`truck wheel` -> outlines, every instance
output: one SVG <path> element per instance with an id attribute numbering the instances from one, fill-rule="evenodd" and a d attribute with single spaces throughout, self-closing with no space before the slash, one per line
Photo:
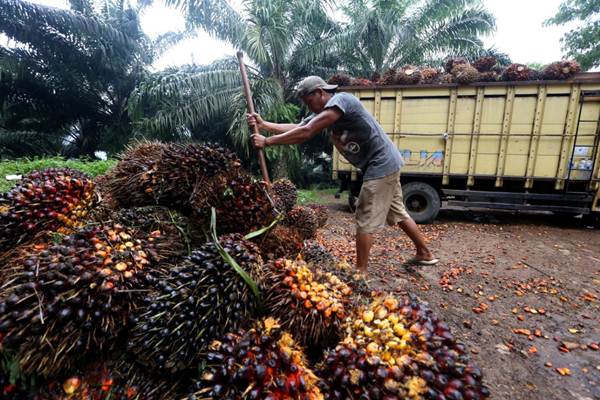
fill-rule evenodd
<path id="1" fill-rule="evenodd" d="M 354 213 L 356 210 L 356 206 L 358 199 L 358 197 L 353 195 L 350 193 L 348 196 L 348 204 L 351 212 Z"/>
<path id="2" fill-rule="evenodd" d="M 406 208 L 409 214 L 416 222 L 421 224 L 430 223 L 437 217 L 441 206 L 441 200 L 437 191 L 431 185 L 421 182 L 410 182 L 402 186 L 403 197 Z"/>

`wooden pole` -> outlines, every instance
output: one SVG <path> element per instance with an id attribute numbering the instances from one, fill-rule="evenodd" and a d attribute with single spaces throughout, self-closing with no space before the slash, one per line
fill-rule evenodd
<path id="1" fill-rule="evenodd" d="M 253 114 L 255 111 L 251 93 L 248 79 L 245 67 L 243 60 L 243 54 L 240 50 L 237 55 L 239 62 L 240 70 L 243 84 L 244 92 L 247 102 L 247 108 L 249 113 Z M 264 181 L 270 185 L 271 183 L 269 177 L 265 158 L 264 153 L 262 149 L 257 149 L 258 159 Z M 260 134 L 258 126 L 254 125 L 253 128 L 253 134 Z"/>

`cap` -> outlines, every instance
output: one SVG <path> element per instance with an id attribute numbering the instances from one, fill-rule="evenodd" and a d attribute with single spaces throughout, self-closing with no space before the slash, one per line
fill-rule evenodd
<path id="1" fill-rule="evenodd" d="M 338 85 L 327 84 L 321 77 L 317 76 L 308 76 L 299 83 L 296 88 L 296 94 L 300 97 L 307 95 L 316 90 L 316 89 L 331 90 L 337 89 Z"/>

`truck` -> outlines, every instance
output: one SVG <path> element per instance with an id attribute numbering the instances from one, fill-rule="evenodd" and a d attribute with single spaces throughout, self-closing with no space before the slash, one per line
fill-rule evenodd
<path id="1" fill-rule="evenodd" d="M 404 159 L 401 177 L 404 200 L 408 211 L 417 223 L 428 223 L 435 219 L 444 200 L 447 204 L 475 208 L 548 211 L 563 215 L 580 215 L 598 222 L 600 211 L 600 72 L 578 73 L 568 80 L 554 81 L 480 82 L 467 85 L 445 84 L 379 86 L 346 86 L 339 89 L 354 94 L 380 124 L 396 146 Z M 354 168 L 334 147 L 332 161 L 332 178 L 341 182 L 341 191 L 348 190 L 349 206 L 354 207 L 362 182 L 361 171 Z"/>

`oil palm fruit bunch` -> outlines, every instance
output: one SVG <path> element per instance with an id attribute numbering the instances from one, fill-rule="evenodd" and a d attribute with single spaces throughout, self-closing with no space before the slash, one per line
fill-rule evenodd
<path id="1" fill-rule="evenodd" d="M 275 219 L 275 215 L 272 201 L 263 182 L 256 179 L 246 172 L 236 169 L 231 172 L 218 175 L 203 182 L 199 182 L 193 195 L 191 202 L 195 216 L 202 225 L 209 225 L 211 208 L 216 208 L 217 228 L 220 233 L 249 233 L 267 226 Z"/>
<path id="2" fill-rule="evenodd" d="M 420 82 L 422 76 L 420 70 L 416 66 L 410 65 L 406 65 L 400 69 L 397 73 L 395 78 L 397 83 L 404 85 L 412 84 L 416 84 Z"/>
<path id="3" fill-rule="evenodd" d="M 394 68 L 390 68 L 385 71 L 382 75 L 380 80 L 379 83 L 383 85 L 392 85 L 397 84 L 396 77 L 398 71 Z"/>
<path id="4" fill-rule="evenodd" d="M 328 81 L 329 84 L 341 86 L 349 86 L 351 83 L 351 78 L 347 75 L 343 73 L 337 73 L 330 77 Z"/>
<path id="5" fill-rule="evenodd" d="M 502 73 L 502 80 L 507 81 L 524 81 L 531 80 L 531 75 L 530 77 L 531 72 L 530 68 L 523 64 L 514 63 L 506 67 Z"/>
<path id="6" fill-rule="evenodd" d="M 421 377 L 406 375 L 402 367 L 385 363 L 378 357 L 370 354 L 362 347 L 358 346 L 351 337 L 348 337 L 333 350 L 327 351 L 324 361 L 317 366 L 316 373 L 321 379 L 321 389 L 328 399 L 399 399 L 422 399 L 427 389 L 426 383 Z"/>
<path id="7" fill-rule="evenodd" d="M 306 206 L 295 206 L 292 210 L 287 213 L 284 222 L 287 226 L 290 226 L 296 228 L 302 239 L 310 239 L 315 237 L 318 226 L 318 222 L 316 214 L 312 209 Z"/>
<path id="8" fill-rule="evenodd" d="M 430 67 L 426 67 L 421 69 L 421 73 L 422 77 L 421 79 L 421 83 L 425 84 L 429 84 L 434 83 L 439 79 L 440 73 L 438 69 Z"/>
<path id="9" fill-rule="evenodd" d="M 462 64 L 469 64 L 469 62 L 466 58 L 462 57 L 452 57 L 447 59 L 444 65 L 444 71 L 447 73 L 451 73 L 455 66 Z"/>
<path id="10" fill-rule="evenodd" d="M 484 56 L 477 59 L 477 60 L 472 63 L 472 66 L 476 68 L 479 72 L 485 72 L 492 71 L 493 67 L 497 64 L 497 60 L 496 57 L 492 56 Z"/>
<path id="11" fill-rule="evenodd" d="M 495 71 L 487 71 L 483 72 L 479 72 L 479 81 L 484 82 L 494 82 L 498 80 L 499 76 L 499 74 Z"/>
<path id="12" fill-rule="evenodd" d="M 265 281 L 265 293 L 264 306 L 268 313 L 279 319 L 283 327 L 297 335 L 296 339 L 303 345 L 318 348 L 337 342 L 341 334 L 342 323 L 347 314 L 352 290 L 336 276 L 328 272 L 312 271 L 304 261 L 280 259 L 267 265 L 268 272 Z"/>
<path id="13" fill-rule="evenodd" d="M 259 249 L 264 260 L 273 260 L 284 257 L 294 258 L 303 250 L 303 242 L 301 237 L 294 227 L 280 225 L 276 225 L 275 227 L 264 234 L 252 239 L 252 241 Z"/>
<path id="14" fill-rule="evenodd" d="M 337 258 L 332 255 L 322 244 L 315 240 L 306 240 L 301 252 L 302 258 L 305 261 L 309 264 L 314 264 L 319 266 L 319 268 L 325 269 L 329 271 L 330 268 L 338 262 Z"/>
<path id="15" fill-rule="evenodd" d="M 577 73 L 581 72 L 581 68 L 579 64 L 574 60 L 565 60 L 556 62 L 550 64 L 543 69 L 541 73 L 541 78 L 545 80 L 561 80 L 568 79 L 572 77 Z"/>
<path id="16" fill-rule="evenodd" d="M 318 386 L 318 378 L 308 366 L 305 356 L 290 334 L 272 317 L 257 322 L 250 330 L 226 334 L 218 341 L 213 342 L 207 355 L 207 366 L 197 384 L 196 392 L 188 398 L 197 399 L 257 399 L 323 400 L 324 398 Z"/>
<path id="17" fill-rule="evenodd" d="M 162 370 L 178 371 L 194 367 L 210 342 L 227 331 L 239 329 L 244 322 L 256 313 L 257 300 L 248 284 L 231 265 L 224 260 L 215 243 L 208 242 L 192 252 L 190 256 L 160 275 L 153 288 L 145 297 L 141 305 L 132 315 L 133 328 L 129 332 L 128 349 L 145 365 Z M 262 261 L 255 246 L 251 243 L 242 239 L 240 235 L 228 235 L 219 237 L 219 242 L 222 247 L 254 281 L 260 281 Z"/>
<path id="18" fill-rule="evenodd" d="M 479 79 L 479 73 L 476 68 L 468 64 L 458 64 L 452 69 L 451 73 L 454 77 L 454 81 L 460 84 L 469 84 L 475 82 Z"/>
<path id="19" fill-rule="evenodd" d="M 276 210 L 284 214 L 290 211 L 296 204 L 298 195 L 296 186 L 287 178 L 282 178 L 273 182 L 271 189 L 271 194 L 273 199 L 274 205 Z"/>
<path id="20" fill-rule="evenodd" d="M 359 77 L 357 78 L 352 78 L 351 81 L 351 86 L 372 86 L 374 85 L 372 81 L 369 79 L 363 77 Z"/>
<path id="21" fill-rule="evenodd" d="M 329 213 L 327 206 L 326 206 L 322 204 L 314 203 L 310 203 L 312 204 L 307 204 L 306 206 L 314 211 L 316 217 L 317 223 L 317 228 L 321 228 L 325 226 L 327 222 Z"/>
<path id="22" fill-rule="evenodd" d="M 454 76 L 450 73 L 445 73 L 440 76 L 440 83 L 442 84 L 446 84 L 455 83 Z"/>
<path id="23" fill-rule="evenodd" d="M 88 352 L 108 348 L 112 341 L 121 331 L 127 321 L 127 316 L 136 305 L 140 289 L 145 289 L 152 280 L 160 257 L 156 246 L 161 243 L 160 232 L 155 232 L 149 237 L 135 238 L 129 231 L 118 225 L 101 227 L 94 226 L 84 228 L 71 235 L 55 237 L 55 241 L 30 245 L 24 248 L 8 262 L 9 267 L 3 276 L 5 284 L 0 289 L 0 333 L 4 336 L 3 345 L 15 351 L 15 358 L 24 373 L 52 376 L 71 367 Z"/>
<path id="24" fill-rule="evenodd" d="M 16 244 L 32 238 L 37 233 L 43 230 L 49 230 L 54 231 L 71 229 L 81 225 L 94 202 L 94 185 L 91 179 L 81 172 L 65 168 L 59 169 L 49 169 L 32 172 L 24 176 L 10 192 L 0 194 L 0 251 L 4 251 Z"/>

